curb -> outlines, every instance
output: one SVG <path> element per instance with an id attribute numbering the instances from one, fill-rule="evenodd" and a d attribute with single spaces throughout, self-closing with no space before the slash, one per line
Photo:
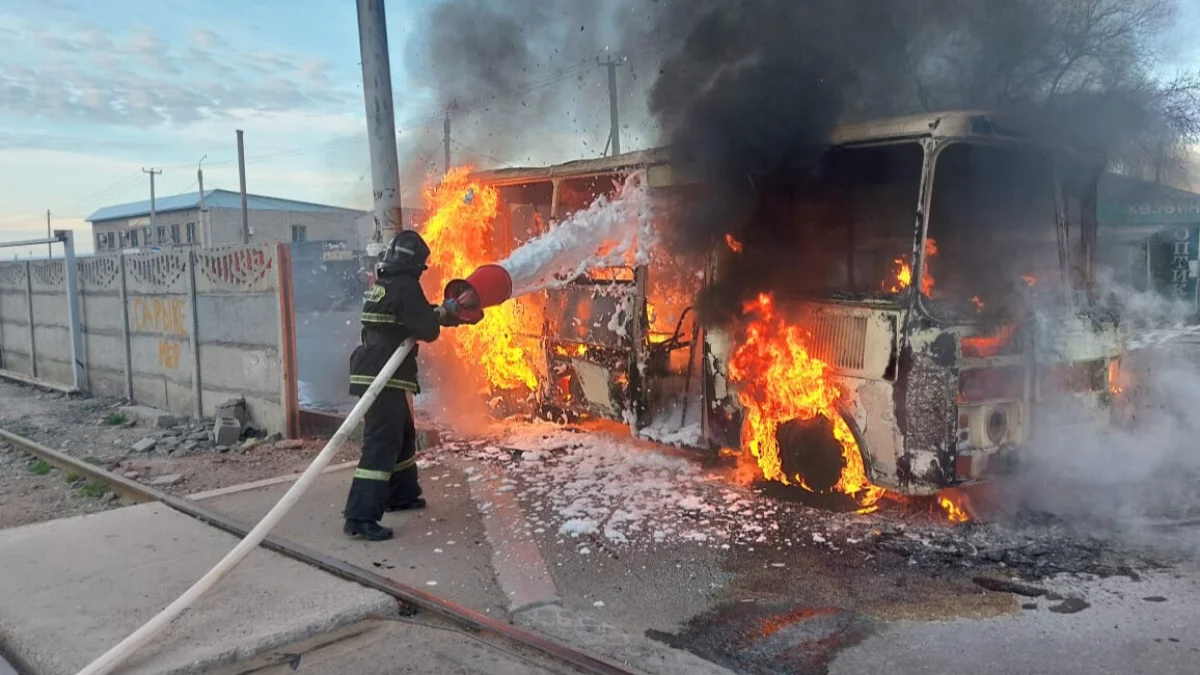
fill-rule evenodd
<path id="1" fill-rule="evenodd" d="M 500 492 L 500 482 L 486 478 L 486 466 L 468 460 L 456 459 L 451 465 L 472 475 L 485 476 L 477 480 L 467 480 L 471 498 L 482 517 L 486 536 L 492 549 L 491 564 L 502 591 L 509 600 L 508 614 L 512 617 L 526 611 L 550 605 L 561 605 L 561 599 L 537 541 L 528 533 L 524 512 L 516 495 L 512 492 Z"/>

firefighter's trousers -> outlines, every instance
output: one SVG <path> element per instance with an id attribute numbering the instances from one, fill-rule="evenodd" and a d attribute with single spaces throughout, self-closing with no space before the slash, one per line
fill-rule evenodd
<path id="1" fill-rule="evenodd" d="M 345 519 L 378 522 L 388 507 L 402 506 L 418 498 L 421 494 L 416 463 L 416 433 L 412 410 L 411 392 L 386 387 L 366 413 L 363 433 L 362 456 L 354 475 L 345 510 Z"/>

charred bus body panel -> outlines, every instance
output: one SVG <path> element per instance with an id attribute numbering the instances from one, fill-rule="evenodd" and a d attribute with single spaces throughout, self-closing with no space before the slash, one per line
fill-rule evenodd
<path id="1" fill-rule="evenodd" d="M 1012 465 L 1051 400 L 1058 409 L 1068 400 L 1079 419 L 1105 418 L 1121 350 L 1115 324 L 1090 311 L 1089 294 L 1094 252 L 1097 167 L 1066 149 L 1033 140 L 985 113 L 956 111 L 838 127 L 828 150 L 782 211 L 794 214 L 794 272 L 775 289 L 791 320 L 805 327 L 810 353 L 826 364 L 831 378 L 845 393 L 841 412 L 857 441 L 870 481 L 906 494 L 931 494 L 945 487 L 982 481 Z M 661 254 L 647 267 L 598 271 L 548 295 L 543 402 L 554 409 L 623 420 L 637 433 L 710 451 L 739 447 L 742 413 L 727 366 L 735 348 L 734 326 L 702 325 L 689 301 L 721 273 L 720 256 L 739 255 L 729 243 L 695 266 Z M 641 170 L 667 203 L 697 188 L 670 165 L 664 149 L 542 168 L 501 170 L 478 175 L 498 188 L 509 209 L 499 230 L 514 244 L 540 231 L 555 218 L 583 207 L 630 171 Z M 669 434 L 695 426 L 699 433 Z"/>

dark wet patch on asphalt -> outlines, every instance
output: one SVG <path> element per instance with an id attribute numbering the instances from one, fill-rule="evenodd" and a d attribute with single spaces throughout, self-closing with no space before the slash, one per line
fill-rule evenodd
<path id="1" fill-rule="evenodd" d="M 739 602 L 722 605 L 689 621 L 681 632 L 675 635 L 653 630 L 645 632 L 648 637 L 747 675 L 824 675 L 836 653 L 860 643 L 874 631 L 878 623 L 869 617 L 838 607 L 808 607 L 786 603 L 765 603 Z"/>

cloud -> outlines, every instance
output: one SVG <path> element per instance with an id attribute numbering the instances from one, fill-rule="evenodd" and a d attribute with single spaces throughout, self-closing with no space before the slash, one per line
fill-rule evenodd
<path id="1" fill-rule="evenodd" d="M 191 38 L 193 44 L 197 47 L 203 50 L 210 50 L 227 47 L 228 43 L 225 39 L 213 32 L 208 30 L 201 29 L 193 31 Z"/>
<path id="2" fill-rule="evenodd" d="M 296 110 L 329 111 L 344 107 L 346 99 L 356 95 L 353 88 L 338 84 L 329 74 L 329 64 L 306 55 L 262 48 L 240 49 L 209 29 L 194 30 L 177 44 L 153 29 L 142 27 L 107 34 L 96 29 L 41 17 L 36 22 L 0 12 L 0 30 L 12 36 L 0 57 L 0 114 L 39 121 L 146 127 L 190 125 L 202 120 L 226 118 L 234 108 L 271 112 Z"/>

